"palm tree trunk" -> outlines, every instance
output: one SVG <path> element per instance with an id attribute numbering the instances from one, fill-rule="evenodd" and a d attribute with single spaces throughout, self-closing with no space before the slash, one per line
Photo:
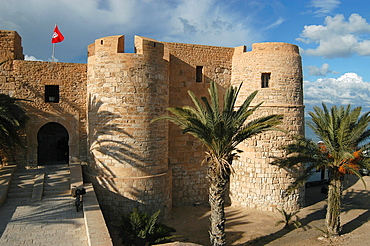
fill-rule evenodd
<path id="1" fill-rule="evenodd" d="M 228 178 L 222 177 L 216 175 L 212 175 L 213 177 L 209 176 L 210 182 L 209 198 L 209 202 L 211 207 L 211 214 L 210 219 L 211 223 L 210 232 L 209 230 L 211 245 L 214 246 L 226 246 L 225 226 L 225 222 L 226 220 L 225 216 L 224 207 L 225 199 L 224 199 L 226 188 L 228 182 Z"/>
<path id="2" fill-rule="evenodd" d="M 337 169 L 330 169 L 332 170 L 328 170 L 331 172 L 328 192 L 328 203 L 325 223 L 328 234 L 328 236 L 338 236 L 340 229 L 340 215 L 341 209 L 342 187 L 342 177 L 339 173 Z"/>

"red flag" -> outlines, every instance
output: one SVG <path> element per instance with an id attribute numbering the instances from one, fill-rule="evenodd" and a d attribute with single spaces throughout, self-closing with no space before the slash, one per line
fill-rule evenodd
<path id="1" fill-rule="evenodd" d="M 54 32 L 52 37 L 52 41 L 50 42 L 54 43 L 58 43 L 63 41 L 64 40 L 64 36 L 62 34 L 59 30 L 57 25 L 55 25 Z"/>

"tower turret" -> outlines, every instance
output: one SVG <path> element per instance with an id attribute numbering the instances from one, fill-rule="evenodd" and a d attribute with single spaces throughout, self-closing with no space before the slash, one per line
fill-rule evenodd
<path id="1" fill-rule="evenodd" d="M 259 90 L 253 104 L 263 102 L 262 106 L 256 112 L 256 118 L 272 114 L 283 114 L 284 118 L 281 128 L 285 130 L 290 134 L 304 134 L 304 112 L 302 82 L 302 71 L 301 60 L 298 47 L 294 45 L 285 43 L 257 43 L 252 45 L 252 51 L 246 53 L 244 47 L 236 47 L 233 59 L 233 70 L 231 84 L 236 87 L 243 83 L 239 99 L 241 103 L 252 91 Z M 282 193 L 292 181 L 293 176 L 284 170 L 270 164 L 272 160 L 271 156 L 277 156 L 281 155 L 280 147 L 292 141 L 288 134 L 280 132 L 270 132 L 256 136 L 240 146 L 243 151 L 239 160 L 235 164 L 236 173 L 232 179 L 230 189 L 231 198 L 234 203 L 250 207 L 273 211 L 276 207 L 297 210 L 302 196 L 299 191 L 286 199 L 282 199 Z"/>
<path id="2" fill-rule="evenodd" d="M 99 197 L 102 204 L 112 211 L 110 215 L 115 216 L 119 212 L 128 212 L 134 207 L 153 211 L 160 209 L 165 216 L 171 210 L 171 174 L 168 168 L 168 122 L 163 121 L 153 124 L 149 123 L 153 118 L 165 114 L 168 103 L 168 62 L 164 57 L 164 45 L 156 41 L 136 36 L 135 43 L 137 53 L 133 54 L 124 53 L 123 36 L 113 36 L 98 39 L 89 47 L 87 95 L 88 93 L 88 139 L 90 150 L 90 165 L 96 172 L 96 181 L 100 184 Z"/>

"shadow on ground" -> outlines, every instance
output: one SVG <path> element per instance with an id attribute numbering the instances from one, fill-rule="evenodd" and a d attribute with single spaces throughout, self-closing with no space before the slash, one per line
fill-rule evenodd
<path id="1" fill-rule="evenodd" d="M 321 192 L 321 185 L 306 188 L 306 204 L 298 214 L 302 227 L 298 229 L 284 229 L 283 225 L 275 227 L 275 223 L 282 218 L 280 213 L 264 212 L 251 209 L 230 206 L 225 208 L 227 220 L 226 223 L 226 229 L 227 245 L 233 245 L 237 246 L 248 245 L 274 245 L 278 246 L 287 245 L 308 245 L 313 246 L 320 245 L 334 245 L 326 241 L 319 241 L 317 238 L 324 233 L 314 227 L 323 229 L 324 225 L 326 210 L 326 195 Z M 339 240 L 347 240 L 354 234 L 358 243 L 353 245 L 368 245 L 362 243 L 361 235 L 363 231 L 368 230 L 366 223 L 370 220 L 370 212 L 369 208 L 370 198 L 370 193 L 366 189 L 361 181 L 356 176 L 349 176 L 345 178 L 344 186 L 345 190 L 343 194 L 341 219 L 342 229 L 342 235 Z M 179 240 L 196 243 L 203 245 L 210 245 L 208 233 L 209 224 L 209 208 L 205 207 L 188 207 L 184 208 L 174 208 L 172 219 L 167 224 L 177 229 L 177 233 L 184 236 Z M 364 177 L 365 182 L 370 186 L 370 177 Z M 344 242 L 336 241 L 335 245 L 348 245 Z"/>

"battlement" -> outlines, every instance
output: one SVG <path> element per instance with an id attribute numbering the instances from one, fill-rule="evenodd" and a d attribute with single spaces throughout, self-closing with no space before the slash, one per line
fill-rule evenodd
<path id="1" fill-rule="evenodd" d="M 95 55 L 97 53 L 104 53 L 108 55 L 111 54 L 124 53 L 124 35 L 117 35 L 115 36 L 110 36 L 97 39 L 96 39 L 94 43 L 89 45 L 88 48 L 88 57 Z"/>
<path id="2" fill-rule="evenodd" d="M 256 43 L 252 44 L 252 52 L 283 52 L 288 53 L 286 52 L 298 53 L 299 55 L 299 49 L 297 45 L 287 43 L 279 42 L 266 42 L 264 43 Z"/>
<path id="3" fill-rule="evenodd" d="M 88 57 L 93 56 L 99 53 L 106 55 L 112 55 L 121 53 L 125 53 L 124 50 L 125 46 L 124 45 L 125 39 L 124 35 L 117 35 L 115 36 L 110 36 L 97 39 L 94 43 L 88 46 Z M 164 53 L 164 44 L 156 40 L 139 36 L 135 36 L 134 39 L 135 50 L 135 54 L 150 55 L 148 54 L 163 57 Z"/>
<path id="4" fill-rule="evenodd" d="M 23 60 L 24 58 L 23 52 L 23 48 L 21 44 L 21 38 L 17 32 L 15 31 L 0 30 L 0 61 L 11 59 L 12 60 Z"/>

